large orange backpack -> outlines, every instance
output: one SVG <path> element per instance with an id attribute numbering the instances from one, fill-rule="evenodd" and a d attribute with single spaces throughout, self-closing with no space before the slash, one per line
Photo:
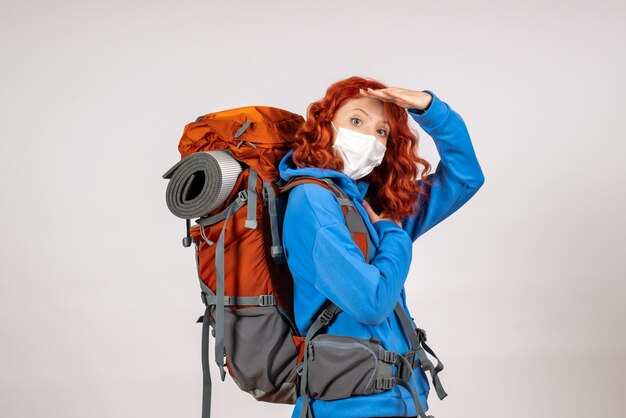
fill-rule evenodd
<path id="1" fill-rule="evenodd" d="M 298 333 L 293 314 L 293 279 L 286 263 L 282 245 L 282 222 L 288 191 L 303 182 L 315 182 L 333 192 L 341 203 L 348 227 L 367 262 L 369 252 L 367 230 L 360 215 L 343 191 L 328 178 L 298 177 L 285 182 L 279 177 L 277 166 L 280 160 L 290 149 L 294 134 L 304 121 L 301 116 L 282 109 L 264 106 L 249 106 L 207 114 L 186 125 L 178 147 L 182 159 L 162 176 L 169 180 L 166 196 L 168 207 L 177 216 L 186 220 L 186 235 L 183 239 L 183 246 L 194 244 L 197 269 L 205 311 L 198 321 L 202 323 L 202 359 L 204 383 L 202 417 L 210 418 L 211 380 L 209 369 L 209 329 L 215 338 L 215 358 L 223 382 L 227 371 L 239 387 L 261 401 L 295 404 L 300 388 L 306 338 Z M 337 313 L 341 310 L 327 300 L 316 316 L 328 318 L 327 312 Z M 221 163 L 222 177 L 209 184 L 208 177 L 217 175 L 215 168 L 207 170 L 206 165 L 217 166 L 216 160 Z M 210 195 L 221 187 L 222 201 L 210 203 Z M 233 182 L 224 193 L 224 182 Z"/>

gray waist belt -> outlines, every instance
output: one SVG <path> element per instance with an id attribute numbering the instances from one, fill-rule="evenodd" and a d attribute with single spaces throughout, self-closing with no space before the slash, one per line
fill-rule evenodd
<path id="1" fill-rule="evenodd" d="M 429 371 L 438 396 L 441 400 L 447 396 L 437 375 L 443 369 L 443 365 L 431 349 L 425 344 L 426 338 L 424 330 L 416 327 L 398 302 L 393 312 L 398 316 L 411 343 L 411 348 L 403 354 L 385 350 L 378 339 L 373 337 L 369 339 L 328 334 L 319 334 L 341 310 L 328 299 L 306 335 L 304 359 L 299 372 L 298 393 L 304 398 L 300 418 L 314 418 L 309 399 L 335 400 L 358 395 L 367 395 L 379 393 L 400 385 L 410 393 L 420 418 L 433 418 L 426 415 L 418 396 L 409 384 L 415 368 L 420 367 L 424 372 Z M 426 354 L 425 350 L 437 358 L 438 362 L 436 368 Z"/>

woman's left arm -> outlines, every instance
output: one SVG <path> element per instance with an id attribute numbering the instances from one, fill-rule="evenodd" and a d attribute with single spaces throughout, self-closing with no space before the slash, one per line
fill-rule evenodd
<path id="1" fill-rule="evenodd" d="M 461 116 L 429 90 L 418 91 L 393 87 L 385 89 L 361 91 L 364 95 L 395 103 L 407 109 L 409 114 L 434 141 L 440 157 L 435 172 L 428 175 L 432 183 L 431 188 L 425 190 L 431 194 L 429 199 L 425 204 L 421 193 L 416 204 L 421 206 L 416 214 L 407 217 L 402 220 L 402 227 L 409 235 L 413 241 L 453 213 L 466 203 L 478 190 L 484 182 L 484 176 L 475 154 L 467 128 Z M 424 188 L 422 181 L 418 180 L 420 187 Z"/>

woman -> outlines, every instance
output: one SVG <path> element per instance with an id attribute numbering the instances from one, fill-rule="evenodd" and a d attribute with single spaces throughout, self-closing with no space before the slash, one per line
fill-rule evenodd
<path id="1" fill-rule="evenodd" d="M 460 116 L 430 90 L 418 91 L 386 86 L 377 81 L 360 77 L 351 77 L 330 85 L 324 98 L 311 104 L 308 109 L 306 122 L 297 133 L 293 149 L 288 152 L 279 164 L 280 177 L 287 181 L 293 176 L 330 177 L 346 194 L 361 214 L 369 232 L 371 256 L 368 264 L 350 235 L 339 202 L 333 193 L 317 184 L 302 183 L 291 190 L 283 223 L 283 244 L 289 267 L 294 279 L 294 313 L 297 326 L 302 336 L 306 334 L 322 304 L 328 299 L 342 309 L 323 333 L 369 339 L 375 336 L 387 350 L 404 353 L 411 347 L 393 307 L 399 300 L 409 317 L 404 286 L 412 259 L 412 243 L 421 235 L 457 210 L 474 195 L 484 182 L 483 174 L 474 152 L 466 126 Z M 333 400 L 307 399 L 315 418 L 334 417 L 381 417 L 417 415 L 414 400 L 406 389 L 398 385 L 389 390 L 379 393 Z M 429 174 L 432 165 L 417 155 L 418 139 L 407 125 L 409 114 L 434 140 L 441 158 L 435 173 Z M 409 383 L 424 409 L 428 410 L 427 399 L 430 387 L 424 372 L 418 366 Z M 303 397 L 299 395 L 292 417 L 304 416 Z M 424 167 L 418 178 L 418 166 Z"/>

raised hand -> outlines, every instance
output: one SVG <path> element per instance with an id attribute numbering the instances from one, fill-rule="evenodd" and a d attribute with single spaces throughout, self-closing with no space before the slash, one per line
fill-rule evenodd
<path id="1" fill-rule="evenodd" d="M 427 109 L 432 100 L 432 95 L 424 91 L 404 89 L 397 87 L 388 87 L 390 88 L 378 89 L 373 89 L 369 88 L 366 90 L 360 89 L 361 96 L 375 98 L 384 101 L 391 102 L 406 109 L 410 109 L 415 108 L 421 110 Z"/>

